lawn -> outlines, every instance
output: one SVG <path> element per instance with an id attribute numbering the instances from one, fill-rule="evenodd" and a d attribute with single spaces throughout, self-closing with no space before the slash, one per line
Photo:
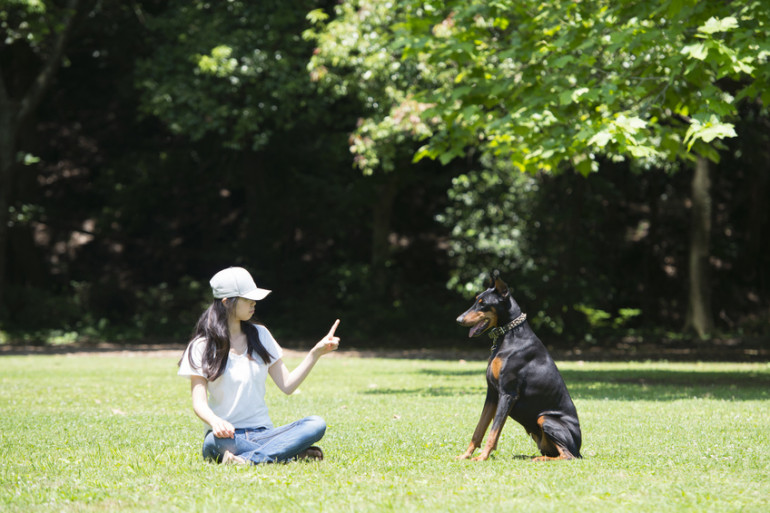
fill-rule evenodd
<path id="1" fill-rule="evenodd" d="M 176 358 L 127 355 L 109 354 L 90 356 L 0 356 L 0 510 L 4 512 L 183 511 L 296 512 L 435 511 L 458 512 L 493 511 L 769 511 L 770 506 L 770 364 L 621 362 L 615 363 L 559 362 L 581 418 L 584 459 L 567 462 L 533 463 L 522 457 L 535 455 L 535 445 L 511 419 L 503 432 L 498 450 L 488 462 L 455 461 L 468 444 L 484 400 L 484 362 L 340 357 L 324 358 L 295 396 L 283 396 L 270 383 L 268 401 L 276 425 L 309 414 L 321 414 L 330 426 L 322 443 L 327 458 L 321 462 L 241 468 L 204 463 L 199 456 L 202 427 L 191 411 L 188 382 L 175 376 Z"/>

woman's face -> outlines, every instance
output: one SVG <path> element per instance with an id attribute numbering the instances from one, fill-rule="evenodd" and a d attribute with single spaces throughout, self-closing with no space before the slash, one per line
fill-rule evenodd
<path id="1" fill-rule="evenodd" d="M 254 313 L 256 301 L 244 298 L 239 297 L 236 301 L 236 305 L 234 310 L 232 314 L 237 320 L 242 321 L 247 321 L 251 319 Z"/>

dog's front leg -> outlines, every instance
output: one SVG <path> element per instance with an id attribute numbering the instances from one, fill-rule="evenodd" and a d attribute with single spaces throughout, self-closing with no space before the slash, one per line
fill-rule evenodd
<path id="1" fill-rule="evenodd" d="M 471 457 L 476 449 L 480 446 L 487 429 L 492 421 L 498 406 L 496 401 L 488 394 L 477 426 L 473 433 L 471 442 L 466 451 L 455 459 L 467 459 Z"/>
<path id="2" fill-rule="evenodd" d="M 503 429 L 509 413 L 515 402 L 516 397 L 506 394 L 501 394 L 498 401 L 493 423 L 490 432 L 483 450 L 477 457 L 473 458 L 474 461 L 483 461 L 487 459 L 492 451 L 496 449 L 502 429 Z"/>

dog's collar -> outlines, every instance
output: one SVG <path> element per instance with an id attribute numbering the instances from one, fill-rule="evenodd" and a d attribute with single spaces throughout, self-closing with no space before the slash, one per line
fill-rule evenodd
<path id="1" fill-rule="evenodd" d="M 515 329 L 520 326 L 525 322 L 527 317 L 525 313 L 522 314 L 502 327 L 496 327 L 489 331 L 489 336 L 493 341 L 493 350 L 496 345 L 496 342 L 499 337 L 510 331 Z"/>

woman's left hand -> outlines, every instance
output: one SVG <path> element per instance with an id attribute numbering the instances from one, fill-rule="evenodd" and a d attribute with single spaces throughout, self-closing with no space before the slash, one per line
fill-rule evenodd
<path id="1" fill-rule="evenodd" d="M 335 332 L 340 322 L 338 318 L 326 336 L 319 341 L 313 349 L 313 350 L 319 357 L 330 352 L 337 350 L 339 346 L 340 338 L 335 336 Z"/>

